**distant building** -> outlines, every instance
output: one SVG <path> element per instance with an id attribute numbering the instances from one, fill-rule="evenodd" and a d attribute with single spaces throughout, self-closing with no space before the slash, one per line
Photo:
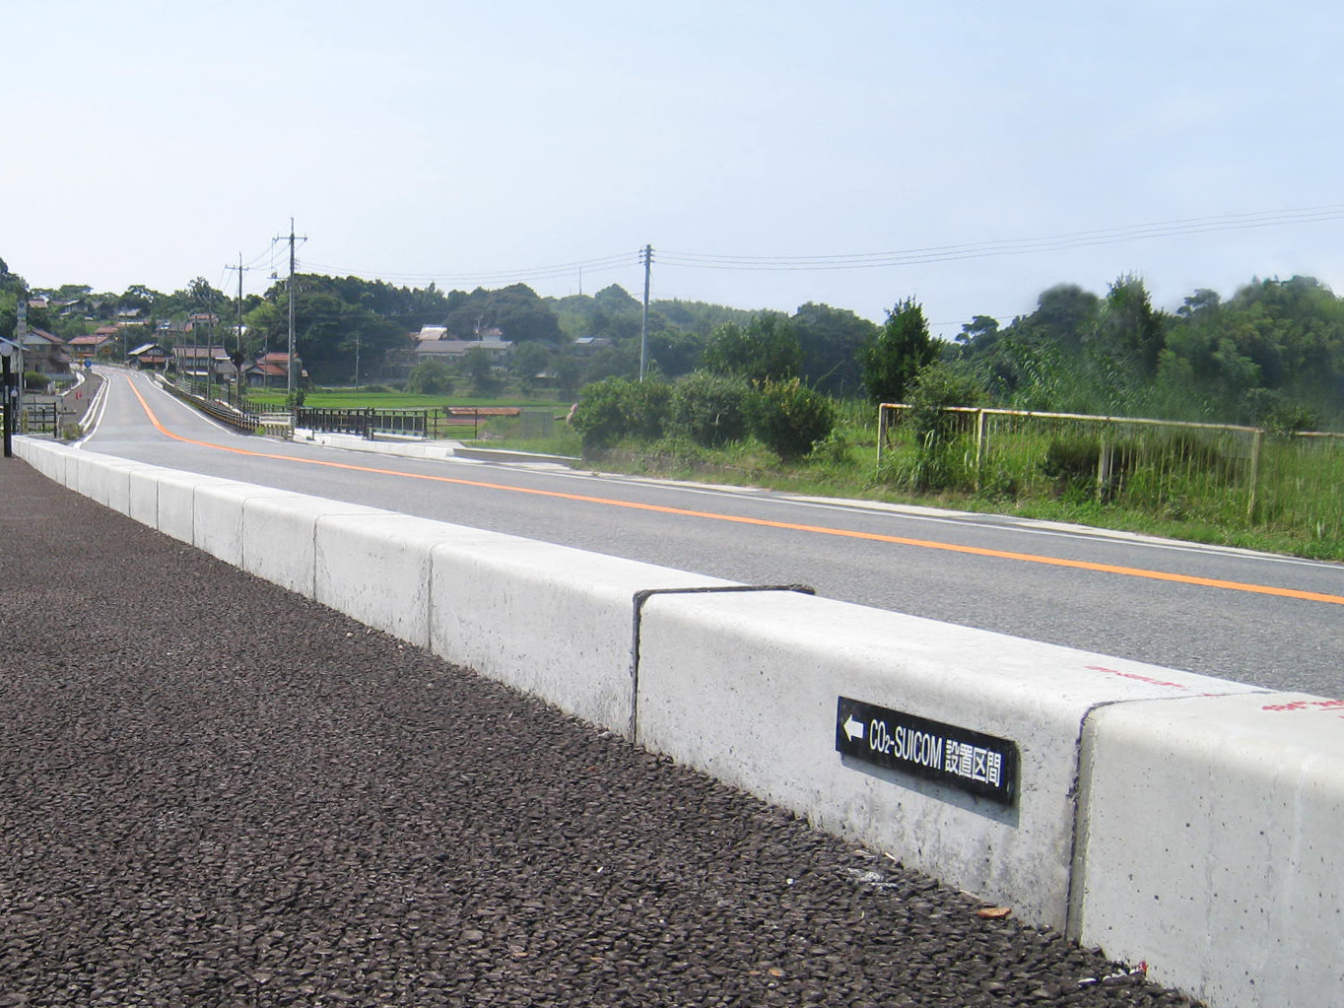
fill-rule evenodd
<path id="1" fill-rule="evenodd" d="M 30 327 L 21 340 L 24 370 L 38 372 L 51 379 L 71 378 L 71 358 L 67 352 L 65 342 L 52 334 L 40 329 Z"/>
<path id="2" fill-rule="evenodd" d="M 87 360 L 111 355 L 120 345 L 119 334 L 116 327 L 101 327 L 92 334 L 74 337 L 68 343 L 69 351 L 76 359 Z"/>
<path id="3" fill-rule="evenodd" d="M 604 337 L 590 337 L 577 337 L 573 343 L 575 351 L 581 354 L 587 354 L 602 348 L 609 347 L 612 343 L 611 339 Z"/>
<path id="4" fill-rule="evenodd" d="M 179 345 L 172 348 L 172 365 L 179 376 L 193 378 L 197 380 L 232 378 L 236 373 L 236 369 L 226 348 L 217 345 L 211 346 Z"/>
<path id="5" fill-rule="evenodd" d="M 288 387 L 288 373 L 289 355 L 285 352 L 269 352 L 261 356 L 252 364 L 243 368 L 243 381 L 250 387 L 257 388 Z M 296 355 L 295 362 L 297 368 L 296 378 L 301 380 L 308 378 L 308 373 L 304 370 L 301 358 Z"/>
<path id="6" fill-rule="evenodd" d="M 477 340 L 465 340 L 443 339 L 418 341 L 412 352 L 417 360 L 433 359 L 454 360 L 460 359 L 473 349 L 481 349 L 489 355 L 492 361 L 498 362 L 507 356 L 513 345 L 511 341 L 504 340 L 495 336 L 490 336 Z"/>
<path id="7" fill-rule="evenodd" d="M 127 356 L 128 362 L 135 369 L 161 371 L 165 370 L 172 354 L 159 343 L 146 343 L 130 351 Z"/>

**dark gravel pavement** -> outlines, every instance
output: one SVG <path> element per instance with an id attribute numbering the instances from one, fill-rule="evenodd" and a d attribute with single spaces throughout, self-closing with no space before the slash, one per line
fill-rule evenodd
<path id="1" fill-rule="evenodd" d="M 0 1005 L 161 1006 L 779 1006 L 1170 1005 L 1188 1002 L 1112 965 L 1053 934 L 975 915 L 979 904 L 877 855 L 810 830 L 804 822 L 224 564 L 56 486 L 17 459 L 0 459 Z"/>

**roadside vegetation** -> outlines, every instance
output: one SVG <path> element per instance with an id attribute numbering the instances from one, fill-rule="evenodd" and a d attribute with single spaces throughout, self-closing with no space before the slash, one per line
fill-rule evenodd
<path id="1" fill-rule="evenodd" d="M 1254 280 L 1226 299 L 1201 288 L 1172 313 L 1153 307 L 1141 277 L 1121 276 L 1102 295 L 1065 283 L 1040 293 L 1034 312 L 1008 321 L 976 315 L 951 342 L 932 338 L 918 301 L 899 298 L 880 325 L 842 308 L 807 302 L 791 314 L 660 299 L 649 304 L 646 353 L 641 355 L 642 304 L 616 284 L 590 295 L 543 299 L 525 285 L 469 292 L 406 288 L 360 278 L 301 275 L 296 278 L 296 345 L 308 377 L 295 397 L 309 407 L 393 409 L 516 406 L 523 416 L 491 418 L 475 431 L 482 443 L 573 457 L 593 467 L 780 488 L 806 493 L 1010 513 L 1344 561 L 1341 439 L 1297 437 L 1302 432 L 1344 432 L 1344 302 L 1312 278 Z M 286 343 L 286 285 L 235 302 L 200 277 L 170 295 L 135 285 L 119 296 L 75 285 L 34 292 L 0 261 L 0 332 L 13 331 L 18 297 L 29 296 L 28 323 L 68 339 L 116 321 L 123 351 L 145 340 L 234 345 L 249 360 Z M 999 423 L 988 454 L 954 406 L 1248 426 L 1267 432 L 1254 444 L 1243 434 L 1132 430 Z M 448 340 L 480 343 L 450 357 L 414 352 L 429 327 Z M 878 403 L 906 403 L 894 422 L 878 462 Z M 253 408 L 284 409 L 288 399 L 282 390 L 250 390 Z"/>

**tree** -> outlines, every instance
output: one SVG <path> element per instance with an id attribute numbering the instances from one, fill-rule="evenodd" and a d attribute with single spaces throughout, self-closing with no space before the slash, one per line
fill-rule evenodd
<path id="1" fill-rule="evenodd" d="M 493 363 L 489 352 L 479 347 L 473 347 L 466 352 L 461 363 L 462 373 L 471 379 L 474 392 L 489 394 L 498 388 L 498 380 L 495 375 Z"/>
<path id="2" fill-rule="evenodd" d="M 740 377 L 701 371 L 687 376 L 673 387 L 668 423 L 669 433 L 684 437 L 704 447 L 717 447 L 742 438 L 747 432 L 744 403 L 749 391 L 747 383 Z"/>
<path id="3" fill-rule="evenodd" d="M 531 393 L 536 386 L 537 377 L 548 368 L 553 354 L 536 341 L 519 344 L 513 351 L 511 361 L 511 368 L 520 389 L 526 393 Z"/>
<path id="4" fill-rule="evenodd" d="M 790 320 L 799 342 L 802 355 L 800 375 L 813 389 L 833 395 L 841 396 L 858 392 L 862 384 L 859 354 L 863 345 L 876 334 L 878 326 L 848 310 L 834 308 L 828 305 L 809 302 L 798 308 Z"/>
<path id="5" fill-rule="evenodd" d="M 938 355 L 921 307 L 911 297 L 898 302 L 888 314 L 885 324 L 861 349 L 860 358 L 864 386 L 872 402 L 901 402 L 910 383 L 918 372 Z"/>
<path id="6" fill-rule="evenodd" d="M 210 312 L 217 306 L 227 302 L 225 295 L 211 286 L 209 282 L 203 277 L 198 276 L 190 282 L 186 291 L 186 296 L 191 312 Z"/>
<path id="7" fill-rule="evenodd" d="M 547 304 L 526 284 L 517 284 L 494 291 L 478 288 L 469 294 L 455 291 L 448 296 L 444 323 L 452 333 L 462 338 L 473 338 L 490 328 L 498 328 L 509 341 L 520 342 L 533 340 L 551 344 L 559 343 L 561 335 L 556 315 Z"/>
<path id="8" fill-rule="evenodd" d="M 1120 277 L 1111 284 L 1098 320 L 1098 334 L 1106 351 L 1126 359 L 1138 368 L 1141 378 L 1150 378 L 1156 373 L 1158 358 L 1165 340 L 1165 323 L 1163 314 L 1153 310 L 1146 287 L 1140 278 L 1131 274 Z"/>
<path id="9" fill-rule="evenodd" d="M 407 380 L 406 391 L 411 394 L 434 395 L 446 395 L 453 391 L 453 374 L 446 362 L 436 359 L 428 359 L 418 363 L 411 371 Z"/>
<path id="10" fill-rule="evenodd" d="M 730 322 L 719 326 L 713 331 L 701 357 L 702 368 L 713 373 L 738 376 L 752 382 L 785 379 L 797 376 L 802 354 L 797 335 L 786 316 L 772 312 L 761 314 L 744 327 Z"/>

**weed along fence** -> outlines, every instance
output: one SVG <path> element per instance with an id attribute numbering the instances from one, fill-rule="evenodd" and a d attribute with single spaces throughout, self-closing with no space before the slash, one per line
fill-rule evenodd
<path id="1" fill-rule="evenodd" d="M 1115 504 L 1171 518 L 1201 520 L 1233 526 L 1261 525 L 1303 529 L 1319 540 L 1344 537 L 1344 435 L 1311 433 L 1276 436 L 1258 428 L 1127 418 L 954 407 L 926 415 L 903 403 L 879 406 L 878 467 L 887 479 L 924 490 L 950 489 L 1003 497 L 1059 497 L 1079 503 Z"/>
<path id="2" fill-rule="evenodd" d="M 521 410 L 516 407 L 425 407 L 396 409 L 364 408 L 347 409 L 297 407 L 294 412 L 294 427 L 325 433 L 349 434 L 371 439 L 379 435 L 424 439 L 433 439 L 455 436 L 467 436 L 465 428 L 471 428 L 470 438 L 479 436 L 482 423 L 494 418 L 519 416 Z"/>

